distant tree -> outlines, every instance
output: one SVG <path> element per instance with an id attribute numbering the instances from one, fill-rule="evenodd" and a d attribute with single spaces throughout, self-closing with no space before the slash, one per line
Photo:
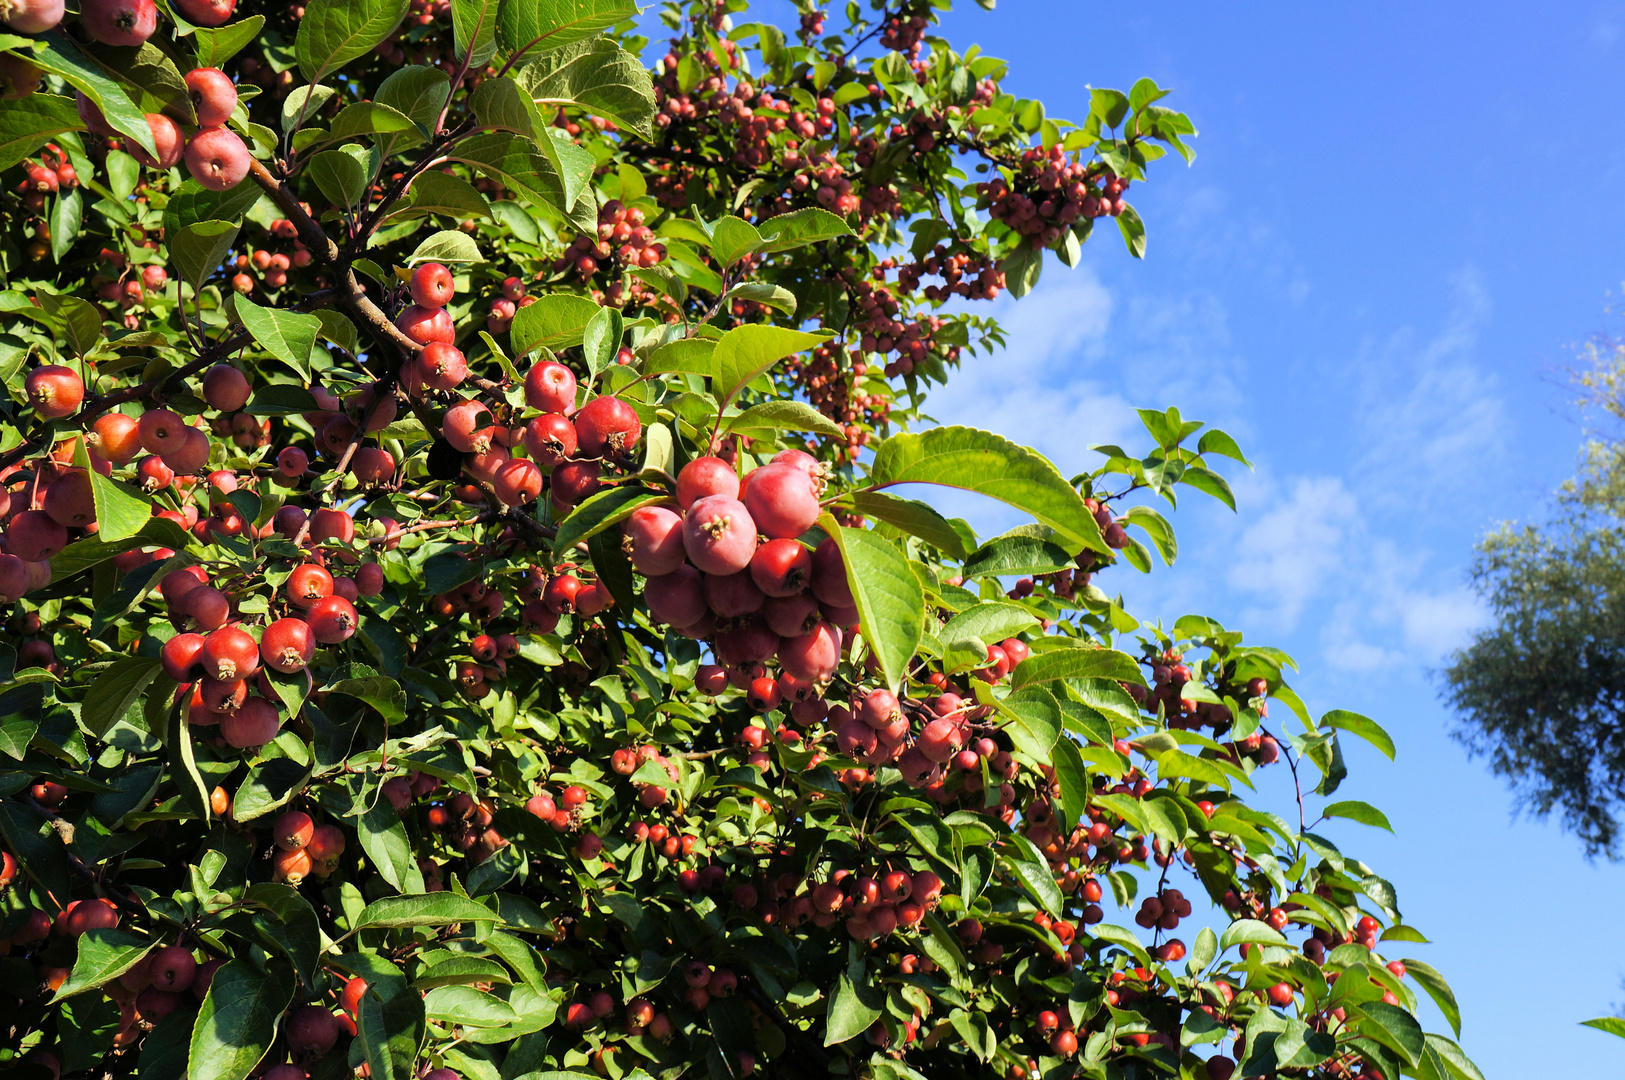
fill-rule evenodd
<path id="1" fill-rule="evenodd" d="M 1592 416 L 1603 415 L 1614 430 L 1587 433 L 1578 474 L 1556 492 L 1556 514 L 1541 526 L 1504 524 L 1480 540 L 1471 579 L 1495 612 L 1495 623 L 1456 655 L 1445 673 L 1446 697 L 1462 715 L 1455 736 L 1513 784 L 1525 807 L 1544 817 L 1556 810 L 1592 856 L 1620 857 L 1621 806 L 1625 803 L 1625 429 L 1625 341 L 1601 334 L 1583 346 L 1583 365 L 1571 374 L 1579 405 Z"/>

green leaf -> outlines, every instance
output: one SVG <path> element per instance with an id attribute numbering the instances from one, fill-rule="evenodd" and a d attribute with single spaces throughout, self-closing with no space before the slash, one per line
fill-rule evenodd
<path id="1" fill-rule="evenodd" d="M 1219 429 L 1211 429 L 1204 433 L 1198 443 L 1198 453 L 1213 453 L 1234 459 L 1252 468 L 1252 464 L 1242 453 L 1239 446 L 1231 436 Z"/>
<path id="2" fill-rule="evenodd" d="M 477 1027 L 500 1027 L 515 1024 L 519 1017 L 508 1003 L 492 995 L 464 985 L 446 985 L 430 990 L 423 1003 L 428 1018 L 446 1023 Z"/>
<path id="3" fill-rule="evenodd" d="M 1395 746 L 1392 739 L 1384 729 L 1374 721 L 1362 715 L 1344 710 L 1332 710 L 1321 717 L 1319 725 L 1349 732 L 1372 744 L 1391 760 L 1395 758 Z"/>
<path id="4" fill-rule="evenodd" d="M 1422 1053 L 1425 1045 L 1423 1032 L 1416 1020 L 1402 1008 L 1379 1001 L 1363 1003 L 1348 1010 L 1351 1024 L 1356 1030 L 1399 1054 L 1409 1063 L 1414 1064 Z"/>
<path id="5" fill-rule="evenodd" d="M 1192 974 L 1205 970 L 1213 961 L 1219 953 L 1217 934 L 1211 928 L 1204 926 L 1198 933 L 1187 963 L 1187 970 Z"/>
<path id="6" fill-rule="evenodd" d="M 156 155 L 156 148 L 142 109 L 130 97 L 123 85 L 108 74 L 102 66 L 82 51 L 59 27 L 38 38 L 30 62 L 44 71 L 59 76 L 75 89 L 86 94 L 98 107 L 110 126 L 123 135 L 131 138 L 149 153 Z M 73 126 L 57 130 L 82 130 L 75 107 Z M 21 103 L 7 102 L 5 113 L 9 116 Z M 36 147 L 48 140 L 42 138 Z"/>
<path id="7" fill-rule="evenodd" d="M 1071 548 L 1108 552 L 1099 528 L 1077 491 L 1064 480 L 1054 466 L 1040 455 L 991 433 L 967 427 L 949 426 L 918 433 L 901 433 L 884 441 L 877 450 L 871 472 L 872 485 L 882 488 L 905 483 L 930 483 L 977 492 L 1022 510 L 1056 531 Z"/>
<path id="8" fill-rule="evenodd" d="M 224 63 L 260 37 L 266 18 L 262 15 L 254 15 L 218 28 L 197 27 L 193 33 L 193 43 L 198 67 L 223 67 Z"/>
<path id="9" fill-rule="evenodd" d="M 1144 259 L 1146 242 L 1144 223 L 1133 206 L 1126 206 L 1120 215 L 1116 215 L 1116 221 L 1130 254 L 1139 259 Z"/>
<path id="10" fill-rule="evenodd" d="M 1083 760 L 1076 743 L 1070 737 L 1060 736 L 1055 742 L 1052 749 L 1052 760 L 1060 797 L 1062 821 L 1067 832 L 1075 829 L 1086 813 L 1091 790 L 1086 764 Z"/>
<path id="11" fill-rule="evenodd" d="M 1289 943 L 1284 936 L 1262 921 L 1251 919 L 1240 919 L 1229 924 L 1224 930 L 1220 938 L 1219 949 L 1222 952 L 1242 943 L 1261 945 L 1286 947 Z"/>
<path id="12" fill-rule="evenodd" d="M 1019 299 L 1028 295 L 1037 284 L 1041 275 L 1043 266 L 1043 250 L 1024 243 L 999 263 L 1013 297 Z"/>
<path id="13" fill-rule="evenodd" d="M 871 491 L 858 491 L 849 496 L 853 509 L 863 516 L 884 522 L 923 540 L 951 558 L 964 558 L 976 537 L 964 523 L 951 521 L 924 502 L 906 499 L 883 492 Z"/>
<path id="14" fill-rule="evenodd" d="M 84 129 L 72 98 L 36 92 L 22 99 L 0 101 L 0 169 L 9 169 L 31 155 L 60 133 Z"/>
<path id="15" fill-rule="evenodd" d="M 496 52 L 496 28 L 500 0 L 452 0 L 451 9 L 456 59 L 461 62 L 466 56 L 471 70 L 482 70 Z"/>
<path id="16" fill-rule="evenodd" d="M 564 551 L 631 516 L 639 507 L 665 501 L 670 497 L 661 493 L 631 485 L 624 485 L 600 491 L 578 505 L 560 524 L 554 542 L 555 550 Z"/>
<path id="17" fill-rule="evenodd" d="M 321 320 L 312 315 L 260 307 L 239 294 L 234 301 L 235 312 L 245 328 L 260 346 L 307 378 L 311 377 L 310 356 L 321 328 Z"/>
<path id="18" fill-rule="evenodd" d="M 372 706 L 389 724 L 397 724 L 405 719 L 406 698 L 404 690 L 395 680 L 358 666 L 356 675 L 332 683 L 325 688 L 330 693 L 347 695 Z"/>
<path id="19" fill-rule="evenodd" d="M 367 194 L 370 184 L 370 164 L 367 151 L 363 147 L 353 145 L 340 148 L 322 151 L 312 156 L 308 166 L 310 176 L 321 193 L 336 207 L 343 210 L 355 207 Z"/>
<path id="20" fill-rule="evenodd" d="M 481 129 L 509 131 L 533 140 L 541 137 L 548 125 L 532 99 L 513 77 L 485 79 L 470 95 L 469 104 Z"/>
<path id="21" fill-rule="evenodd" d="M 53 1004 L 80 993 L 106 984 L 135 966 L 159 942 L 150 937 L 138 936 L 123 930 L 98 928 L 86 932 L 78 938 L 78 954 L 69 977 L 51 1000 Z"/>
<path id="22" fill-rule="evenodd" d="M 162 668 L 157 658 L 128 657 L 117 661 L 97 675 L 90 685 L 81 707 L 81 722 L 92 735 L 100 738 L 132 707 Z"/>
<path id="23" fill-rule="evenodd" d="M 294 53 L 301 72 L 309 83 L 321 82 L 328 74 L 369 53 L 379 44 L 392 35 L 404 18 L 409 8 L 409 0 L 310 0 L 298 25 L 294 46 Z"/>
<path id="24" fill-rule="evenodd" d="M 490 202 L 469 183 L 461 178 L 431 169 L 419 176 L 414 182 L 410 192 L 410 199 L 390 215 L 391 220 L 437 214 L 462 220 L 468 218 L 491 218 L 492 212 Z"/>
<path id="25" fill-rule="evenodd" d="M 94 43 L 81 46 L 85 53 L 109 75 L 121 83 L 129 99 L 144 112 L 164 112 L 185 125 L 196 124 L 195 109 L 181 71 L 170 57 L 151 40 L 135 47 L 117 47 Z"/>
<path id="26" fill-rule="evenodd" d="M 486 176 L 499 181 L 523 200 L 555 208 L 584 230 L 596 229 L 596 206 L 587 214 L 585 207 L 577 212 L 577 202 L 583 195 L 594 165 L 591 154 L 560 139 L 550 127 L 544 137 L 547 141 L 540 145 L 522 136 L 501 132 L 478 135 L 464 140 L 448 151 L 448 156 L 472 166 Z"/>
<path id="27" fill-rule="evenodd" d="M 450 892 L 439 892 L 382 898 L 367 905 L 353 925 L 356 930 L 375 927 L 395 928 L 469 923 L 477 921 L 502 922 L 502 918 L 490 909 L 466 897 Z"/>
<path id="28" fill-rule="evenodd" d="M 47 315 L 60 340 L 74 354 L 82 357 L 94 349 L 101 341 L 102 319 L 100 310 L 80 297 L 39 292 L 36 298 L 42 311 Z M 75 464 L 78 468 L 89 469 L 88 459 L 81 453 L 76 455 Z"/>
<path id="29" fill-rule="evenodd" d="M 965 558 L 962 576 L 967 579 L 984 576 L 1036 575 L 1055 572 L 1073 566 L 1073 556 L 1055 543 L 1037 536 L 1025 535 L 1007 535 L 989 541 Z"/>
<path id="30" fill-rule="evenodd" d="M 1060 736 L 1063 724 L 1063 718 L 1056 697 L 1043 687 L 1032 687 L 1012 693 L 1001 701 L 994 698 L 990 690 L 978 685 L 978 698 L 984 702 L 994 701 L 1001 712 L 1013 721 L 1003 727 L 1018 749 L 1038 764 L 1049 764 L 1054 746 Z"/>
<path id="31" fill-rule="evenodd" d="M 1483 1074 L 1454 1042 L 1440 1035 L 1430 1033 L 1424 1036 L 1427 1048 L 1439 1057 L 1446 1065 L 1456 1080 L 1485 1080 Z"/>
<path id="32" fill-rule="evenodd" d="M 455 230 L 443 230 L 433 234 L 420 243 L 407 259 L 407 265 L 411 266 L 421 262 L 464 263 L 475 263 L 485 261 L 475 240 L 466 234 Z"/>
<path id="33" fill-rule="evenodd" d="M 247 887 L 243 899 L 256 907 L 250 920 L 257 934 L 263 943 L 287 956 L 298 976 L 307 985 L 314 985 L 323 943 L 318 917 L 313 906 L 294 888 L 283 883 L 261 882 Z"/>
<path id="34" fill-rule="evenodd" d="M 529 48 L 528 56 L 563 47 L 593 36 L 602 30 L 635 16 L 638 9 L 633 0 L 505 0 L 499 10 L 497 26 L 498 41 L 509 52 Z"/>
<path id="35" fill-rule="evenodd" d="M 836 237 L 852 235 L 851 229 L 843 219 L 828 211 L 811 206 L 767 219 L 757 229 L 762 241 L 760 250 L 766 253 L 779 252 L 819 242 Z"/>
<path id="36" fill-rule="evenodd" d="M 814 433 L 844 440 L 846 430 L 806 403 L 788 399 L 761 402 L 726 420 L 724 426 L 725 430 L 751 438 L 770 439 L 780 431 L 797 431 Z"/>
<path id="37" fill-rule="evenodd" d="M 204 281 L 220 267 L 239 232 L 239 227 L 231 222 L 212 219 L 193 223 L 171 234 L 168 239 L 170 256 L 182 278 L 195 292 L 201 290 Z"/>
<path id="38" fill-rule="evenodd" d="M 845 1042 L 862 1034 L 880 1018 L 882 1010 L 865 1001 L 856 984 L 843 972 L 835 989 L 827 1016 L 824 1046 L 832 1046 Z"/>
<path id="39" fill-rule="evenodd" d="M 510 341 L 516 358 L 524 356 L 539 347 L 562 349 L 581 344 L 587 325 L 599 310 L 599 306 L 586 297 L 567 293 L 552 293 L 538 298 L 535 303 L 517 310 L 510 331 Z"/>
<path id="40" fill-rule="evenodd" d="M 798 308 L 798 302 L 795 294 L 785 287 L 765 282 L 743 282 L 730 288 L 725 295 L 726 300 L 740 299 L 749 300 L 778 310 L 788 315 L 794 315 Z"/>
<path id="41" fill-rule="evenodd" d="M 378 797 L 371 808 L 355 821 L 362 849 L 384 880 L 403 893 L 420 893 L 425 886 L 407 832 L 393 806 L 387 798 Z"/>
<path id="42" fill-rule="evenodd" d="M 608 37 L 596 37 L 542 54 L 525 63 L 515 77 L 528 96 L 546 115 L 559 105 L 572 105 L 605 118 L 649 141 L 654 138 L 653 120 L 657 107 L 650 74 L 639 59 Z"/>
<path id="43" fill-rule="evenodd" d="M 222 192 L 205 189 L 194 180 L 187 180 L 171 197 L 164 211 L 165 234 L 172 235 L 188 225 L 209 220 L 224 220 L 240 226 L 242 217 L 262 198 L 259 188 L 252 184 L 241 184 Z"/>
<path id="44" fill-rule="evenodd" d="M 337 93 L 334 88 L 315 83 L 309 85 L 294 87 L 282 101 L 280 113 L 280 128 L 286 135 L 296 131 L 306 118 L 316 115 Z"/>
<path id="45" fill-rule="evenodd" d="M 600 373 L 614 363 L 624 334 L 624 319 L 618 308 L 601 307 L 589 321 L 583 332 L 582 357 L 588 369 L 587 382 L 592 383 Z"/>
<path id="46" fill-rule="evenodd" d="M 902 683 L 924 632 L 924 592 L 907 559 L 889 542 L 870 531 L 840 527 L 828 513 L 820 516 L 819 524 L 841 549 L 847 580 L 859 612 L 862 635 L 879 662 L 886 683 L 895 691 Z"/>
<path id="47" fill-rule="evenodd" d="M 216 971 L 197 1017 L 190 1045 L 187 1080 L 245 1080 L 270 1049 L 280 1016 L 291 1003 L 296 982 L 292 973 L 284 964 L 273 962 L 263 971 L 244 959 L 232 959 Z"/>
<path id="48" fill-rule="evenodd" d="M 121 541 L 139 534 L 152 518 L 152 503 L 126 485 L 107 477 L 92 469 L 89 473 L 98 526 L 98 537 L 105 543 Z"/>
<path id="49" fill-rule="evenodd" d="M 172 777 L 178 785 L 182 801 L 194 817 L 207 822 L 210 816 L 209 792 L 196 765 L 190 727 L 187 718 L 187 697 L 183 695 L 170 706 L 165 732 L 165 741 Z"/>
<path id="50" fill-rule="evenodd" d="M 712 235 L 712 254 L 723 268 L 732 266 L 745 256 L 759 249 L 763 241 L 761 236 L 754 227 L 742 219 L 729 215 L 721 218 L 714 223 Z"/>
<path id="51" fill-rule="evenodd" d="M 413 1080 L 418 1053 L 427 1031 L 424 1001 L 415 990 L 403 988 L 384 1001 L 371 994 L 364 995 L 357 1016 L 358 1033 L 371 1076 L 380 1080 Z"/>
<path id="52" fill-rule="evenodd" d="M 52 259 L 59 262 L 77 239 L 84 219 L 83 200 L 79 189 L 75 188 L 59 194 L 53 202 L 50 214 L 50 230 Z"/>
<path id="53" fill-rule="evenodd" d="M 1625 1039 L 1625 1018 L 1607 1016 L 1580 1022 L 1584 1026 L 1588 1026 L 1620 1037 Z"/>
<path id="54" fill-rule="evenodd" d="M 713 379 L 713 396 L 725 407 L 751 381 L 790 355 L 810 348 L 828 338 L 829 334 L 801 332 L 771 325 L 747 324 L 728 331 L 717 341 L 712 357 L 715 368 Z"/>
<path id="55" fill-rule="evenodd" d="M 1151 539 L 1165 565 L 1173 565 L 1177 555 L 1177 541 L 1172 527 L 1161 514 L 1149 506 L 1139 505 L 1130 508 L 1124 516 L 1125 521 L 1144 530 Z"/>
<path id="56" fill-rule="evenodd" d="M 659 347 L 644 361 L 642 369 L 645 374 L 688 373 L 714 377 L 717 368 L 713 358 L 716 346 L 714 341 L 694 338 L 675 340 Z"/>
<path id="57" fill-rule="evenodd" d="M 973 637 L 992 644 L 1039 626 L 1038 618 L 1021 605 L 1011 602 L 997 601 L 973 605 L 952 618 L 937 635 L 942 641 L 950 642 Z"/>
<path id="58" fill-rule="evenodd" d="M 1322 816 L 1328 818 L 1344 818 L 1363 824 L 1384 829 L 1390 832 L 1394 831 L 1387 818 L 1380 810 L 1362 801 L 1348 800 L 1327 805 L 1322 811 Z"/>
<path id="59" fill-rule="evenodd" d="M 1454 994 L 1445 979 L 1436 969 L 1421 961 L 1406 958 L 1402 961 L 1408 973 L 1434 1001 L 1458 1038 L 1460 1037 L 1460 1009 Z"/>
<path id="60" fill-rule="evenodd" d="M 1063 679 L 1082 678 L 1105 678 L 1136 683 L 1144 682 L 1139 666 L 1131 656 L 1114 650 L 1084 646 L 1069 648 L 1059 648 L 1031 656 L 1016 667 L 1011 674 L 1010 685 L 1014 688 Z"/>

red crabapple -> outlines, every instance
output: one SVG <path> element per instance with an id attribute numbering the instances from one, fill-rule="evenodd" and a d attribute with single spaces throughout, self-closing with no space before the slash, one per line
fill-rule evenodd
<path id="1" fill-rule="evenodd" d="M 205 373 L 202 386 L 204 398 L 211 408 L 224 412 L 234 412 L 242 409 L 249 399 L 251 389 L 248 381 L 241 371 L 227 364 L 216 364 Z"/>
<path id="2" fill-rule="evenodd" d="M 142 45 L 156 30 L 157 10 L 154 0 L 85 0 L 81 5 L 80 18 L 81 28 L 94 40 L 111 46 L 132 47 Z"/>
<path id="3" fill-rule="evenodd" d="M 574 373 L 567 367 L 552 361 L 544 361 L 534 365 L 526 375 L 524 385 L 527 404 L 532 408 L 568 416 L 576 411 L 577 382 Z"/>
<path id="4" fill-rule="evenodd" d="M 218 27 L 230 20 L 235 8 L 236 0 L 174 0 L 175 5 L 187 20 L 201 26 L 210 27 Z"/>
<path id="5" fill-rule="evenodd" d="M 655 620 L 677 627 L 686 627 L 696 624 L 710 612 L 705 597 L 701 574 L 692 566 L 681 564 L 671 573 L 649 578 L 644 591 L 644 598 Z"/>
<path id="6" fill-rule="evenodd" d="M 455 292 L 455 286 L 450 269 L 439 263 L 431 262 L 418 266 L 412 275 L 409 288 L 414 304 L 424 308 L 443 307 L 450 302 Z"/>
<path id="7" fill-rule="evenodd" d="M 814 524 L 821 510 L 809 476 L 795 466 L 786 464 L 768 464 L 748 473 L 742 485 L 740 498 L 749 510 L 758 530 L 771 538 L 792 538 L 800 536 Z"/>
<path id="8" fill-rule="evenodd" d="M 581 451 L 587 456 L 620 455 L 628 452 L 637 444 L 641 431 L 641 423 L 635 410 L 623 399 L 606 394 L 590 401 L 576 413 L 574 419 Z"/>
<path id="9" fill-rule="evenodd" d="M 168 116 L 160 113 L 150 113 L 145 116 L 157 153 L 151 154 L 133 140 L 128 144 L 128 151 L 145 167 L 168 169 L 180 161 L 185 150 L 186 139 L 178 124 Z"/>
<path id="10" fill-rule="evenodd" d="M 223 191 L 235 187 L 248 174 L 251 159 L 248 149 L 236 133 L 224 127 L 202 129 L 192 136 L 185 148 L 184 156 L 189 173 L 201 186 L 214 191 Z"/>
<path id="11" fill-rule="evenodd" d="M 29 403 L 41 419 L 67 417 L 78 409 L 84 397 L 85 388 L 78 374 L 71 368 L 61 365 L 42 365 L 29 372 L 24 381 L 24 389 Z"/>
<path id="12" fill-rule="evenodd" d="M 810 580 L 812 565 L 811 552 L 796 539 L 772 539 L 757 548 L 750 560 L 750 572 L 756 584 L 765 595 L 773 597 L 787 597 L 800 594 Z"/>
<path id="13" fill-rule="evenodd" d="M 707 574 L 725 575 L 735 573 L 747 567 L 755 550 L 757 529 L 753 517 L 742 502 L 723 495 L 711 495 L 696 501 L 685 516 L 683 537 L 685 549 L 692 563 Z"/>
<path id="14" fill-rule="evenodd" d="M 203 128 L 224 127 L 235 108 L 238 98 L 236 85 L 229 76 L 216 67 L 194 68 L 186 74 L 185 81 L 196 113 L 198 125 Z"/>
<path id="15" fill-rule="evenodd" d="M 575 454 L 578 448 L 578 438 L 575 426 L 562 413 L 547 413 L 529 421 L 523 431 L 522 439 L 527 452 L 538 465 L 545 467 L 555 467 Z"/>
<path id="16" fill-rule="evenodd" d="M 733 467 L 718 457 L 706 456 L 694 459 L 684 466 L 677 478 L 676 494 L 680 507 L 686 511 L 698 499 L 713 495 L 724 495 L 730 498 L 737 498 L 740 487 L 739 479 Z"/>
<path id="17" fill-rule="evenodd" d="M 39 34 L 56 27 L 63 18 L 65 5 L 63 0 L 9 0 L 0 11 L 0 22 L 16 32 L 26 34 Z"/>
<path id="18" fill-rule="evenodd" d="M 396 326 L 412 341 L 425 345 L 436 342 L 454 345 L 456 338 L 455 324 L 444 308 L 429 308 L 414 304 L 402 311 L 395 321 Z"/>
<path id="19" fill-rule="evenodd" d="M 674 572 L 686 559 L 682 531 L 682 518 L 667 508 L 656 506 L 644 506 L 633 512 L 623 527 L 630 546 L 630 559 L 637 572 L 647 577 L 656 577 Z"/>

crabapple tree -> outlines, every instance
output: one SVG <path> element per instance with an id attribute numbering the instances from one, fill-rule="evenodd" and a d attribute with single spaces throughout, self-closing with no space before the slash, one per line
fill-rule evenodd
<path id="1" fill-rule="evenodd" d="M 1291 658 L 1200 616 L 1148 622 L 1123 606 L 1134 576 L 1177 553 L 1168 518 L 1179 493 L 1234 503 L 1222 469 L 1246 462 L 1233 439 L 1171 410 L 1145 410 L 1143 440 L 1075 478 L 1005 436 L 927 421 L 930 392 L 1002 337 L 980 302 L 1031 290 L 1048 258 L 1073 266 L 1098 228 L 1143 254 L 1146 231 L 1128 193 L 1188 148 L 1195 129 L 1152 80 L 1090 94 L 1088 115 L 1069 123 L 1004 90 L 1005 63 L 932 33 L 947 0 L 856 0 L 834 14 L 799 0 L 796 26 L 753 21 L 746 0 L 675 2 L 641 15 L 630 0 L 85 0 L 0 0 L 0 167 L 4 188 L 0 553 L 0 1067 L 19 1077 L 134 1074 L 153 1080 L 518 1080 L 530 1077 L 1182 1077 L 1479 1078 L 1454 1040 L 1423 1031 L 1421 1009 L 1460 1026 L 1452 991 L 1418 959 L 1393 886 L 1341 846 L 1382 812 L 1344 798 L 1344 738 L 1394 748 L 1376 722 L 1346 711 L 1312 714 L 1288 685 Z M 988 538 L 919 497 L 936 484 L 1000 499 L 1030 523 Z M 1282 806 L 1252 797 L 1260 769 L 1292 781 Z"/>

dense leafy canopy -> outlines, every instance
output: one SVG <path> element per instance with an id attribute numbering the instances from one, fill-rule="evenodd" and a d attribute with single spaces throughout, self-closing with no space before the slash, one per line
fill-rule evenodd
<path id="1" fill-rule="evenodd" d="M 311 0 L 296 8 L 200 0 L 88 0 L 62 24 L 9 7 L 0 142 L 8 189 L 4 308 L 4 687 L 0 689 L 1 1061 L 20 1077 L 93 1071 L 167 1080 L 633 1077 L 1266 1076 L 1480 1080 L 1456 1043 L 1416 1020 L 1424 996 L 1459 1030 L 1452 991 L 1428 964 L 1394 955 L 1415 941 L 1391 884 L 1329 839 L 1341 821 L 1386 828 L 1382 811 L 1342 794 L 1345 736 L 1395 751 L 1376 721 L 1340 710 L 1315 718 L 1289 686 L 1292 659 L 1203 617 L 1145 622 L 1104 588 L 1179 551 L 1160 505 L 1189 490 L 1235 505 L 1222 471 L 1246 460 L 1231 438 L 1171 409 L 1142 411 L 1146 440 L 1074 478 L 1003 434 L 927 423 L 928 392 L 1001 335 L 973 302 L 1032 289 L 1049 253 L 1071 266 L 1098 225 L 1143 255 L 1147 230 L 1126 196 L 1170 150 L 1188 160 L 1194 128 L 1153 81 L 1092 93 L 1089 115 L 1071 123 L 1001 89 L 1005 63 L 929 35 L 943 1 L 849 4 L 841 26 L 805 4 L 793 30 L 750 20 L 746 0 L 666 5 L 667 51 L 640 38 L 625 0 Z M 989 538 L 920 497 L 931 484 L 977 491 L 1031 522 Z M 1287 766 L 1296 803 L 1254 806 L 1252 774 Z"/>
<path id="2" fill-rule="evenodd" d="M 1618 856 L 1621 806 L 1625 799 L 1625 709 L 1618 690 L 1625 673 L 1625 455 L 1625 443 L 1601 433 L 1585 445 L 1581 474 L 1558 492 L 1556 518 L 1540 525 L 1504 525 L 1481 540 L 1473 572 L 1475 585 L 1495 615 L 1495 623 L 1455 656 L 1445 674 L 1447 698 L 1462 715 L 1457 736 L 1517 786 L 1527 807 L 1541 816 L 1556 811 L 1592 855 Z M 1600 409 L 1614 424 L 1625 416 L 1620 377 L 1625 374 L 1625 346 L 1604 337 L 1587 344 L 1588 366 L 1575 376 L 1582 402 Z"/>

